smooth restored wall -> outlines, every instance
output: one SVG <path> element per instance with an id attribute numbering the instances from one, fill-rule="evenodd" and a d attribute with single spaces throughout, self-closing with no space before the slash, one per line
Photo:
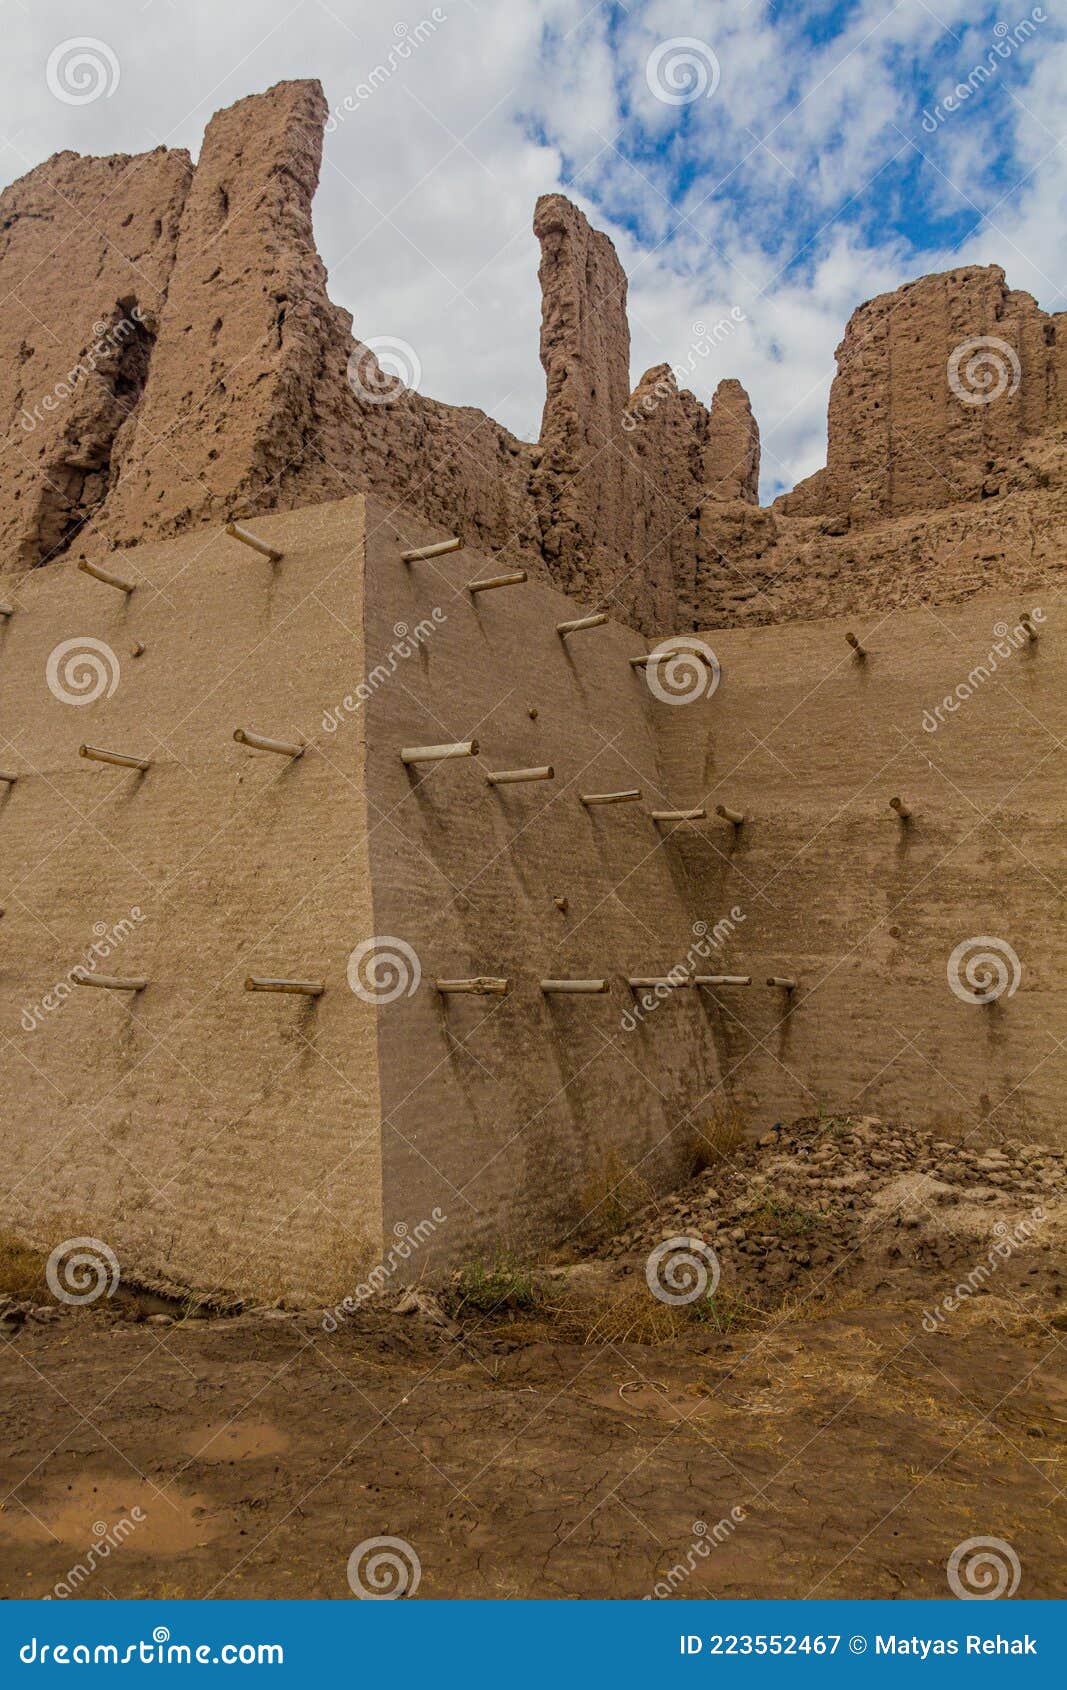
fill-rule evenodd
<path id="1" fill-rule="evenodd" d="M 0 766 L 18 773 L 14 787 L 0 787 L 0 1064 L 5 1153 L 1 1223 L 44 1246 L 84 1233 L 106 1241 L 131 1279 L 263 1295 L 325 1296 L 344 1292 L 380 1250 L 379 1100 L 374 1011 L 346 990 L 343 965 L 370 909 L 361 726 L 292 762 L 235 744 L 235 727 L 319 741 L 322 709 L 361 673 L 363 499 L 257 520 L 255 529 L 286 554 L 276 565 L 217 531 L 110 555 L 112 569 L 139 581 L 130 598 L 61 562 L 36 570 L 18 587 L 15 616 L 0 626 Z M 120 662 L 114 695 L 76 706 L 55 696 L 45 680 L 49 656 L 62 640 L 101 640 Z M 137 995 L 82 987 L 55 994 L 99 933 L 128 923 L 100 971 L 150 979 Z M 245 974 L 327 977 L 321 999 L 246 993 Z M 79 759 L 80 741 L 152 757 L 145 774 Z"/>
<path id="2" fill-rule="evenodd" d="M 684 847 L 709 903 L 740 902 L 748 916 L 732 961 L 754 977 L 753 987 L 723 992 L 722 1070 L 753 1128 L 822 1109 L 870 1112 L 955 1134 L 985 1120 L 1000 1133 L 1063 1142 L 1066 1069 L 1059 1002 L 1067 955 L 1064 919 L 1067 690 L 1062 683 L 1067 649 L 1059 603 L 1039 591 L 1023 602 L 986 594 L 963 605 L 772 628 L 718 630 L 704 635 L 723 665 L 711 726 L 694 734 L 684 709 L 661 719 L 665 777 L 687 801 L 725 802 L 748 817 L 738 835 L 722 825 Z M 960 999 L 948 986 L 948 961 L 958 944 L 991 937 L 1015 988 L 984 1007 Z M 1012 634 L 1021 611 L 1043 608 L 1036 644 Z M 794 1005 L 762 983 L 770 974 L 798 976 Z M 870 654 L 858 662 L 844 640 L 851 627 Z M 914 812 L 904 826 L 888 805 L 895 794 Z"/>
<path id="3" fill-rule="evenodd" d="M 395 642 L 394 627 L 444 620 L 368 703 L 368 796 L 376 931 L 412 946 L 422 967 L 422 989 L 382 1008 L 379 1023 L 385 1230 L 416 1225 L 439 1206 L 450 1220 L 433 1242 L 454 1257 L 566 1235 L 633 1169 L 655 1190 L 678 1177 L 695 1135 L 688 1104 L 719 1083 L 711 1008 L 693 991 L 679 991 L 631 1029 L 622 1025 L 636 1002 L 623 977 L 664 975 L 693 945 L 693 921 L 724 913 L 702 908 L 683 865 L 648 812 L 673 802 L 658 770 L 649 690 L 626 660 L 646 648 L 640 636 L 612 622 L 561 640 L 555 625 L 590 610 L 537 580 L 471 597 L 465 583 L 502 571 L 491 557 L 468 549 L 406 565 L 400 551 L 439 540 L 443 533 L 369 502 L 366 594 L 368 667 L 382 660 Z M 481 755 L 408 770 L 398 756 L 401 746 L 475 739 Z M 440 996 L 429 981 L 480 975 L 508 978 L 507 997 Z M 609 978 L 609 995 L 544 997 L 541 978 Z M 553 765 L 554 781 L 490 788 L 485 771 Z M 641 788 L 642 801 L 587 810 L 578 794 Z"/>
<path id="4" fill-rule="evenodd" d="M 682 1173 L 709 1113 L 732 1101 L 751 1128 L 818 1110 L 874 1112 L 956 1133 L 984 1120 L 1022 1138 L 1063 1139 L 1057 993 L 1063 971 L 1064 633 L 1051 603 L 1034 644 L 1006 633 L 1021 607 L 994 597 L 853 624 L 869 656 L 857 662 L 840 621 L 708 633 L 722 670 L 714 696 L 663 704 L 628 661 L 645 642 L 615 622 L 561 640 L 554 625 L 587 609 L 537 579 L 472 598 L 465 585 L 499 566 L 473 549 L 406 564 L 400 551 L 443 537 L 406 514 L 359 497 L 254 523 L 285 555 L 275 564 L 218 532 L 111 554 L 110 567 L 138 581 L 129 598 L 61 562 L 30 573 L 0 629 L 0 766 L 18 777 L 0 790 L 0 1051 L 6 1159 L 0 1223 L 40 1245 L 89 1234 L 108 1243 L 129 1278 L 168 1286 L 339 1301 L 379 1262 L 397 1280 L 477 1254 L 564 1240 L 633 1173 L 658 1190 Z M 1014 987 L 985 1008 L 954 995 L 945 972 L 955 947 L 980 936 L 995 939 Z M 699 971 L 752 973 L 752 987 L 676 991 L 644 1010 L 625 982 L 698 962 L 698 937 L 717 928 L 728 936 Z M 85 705 L 63 699 L 74 680 L 51 659 L 65 642 L 98 642 L 102 695 Z M 101 970 L 150 980 L 136 996 L 69 986 L 70 973 L 108 933 L 118 936 Z M 246 973 L 326 979 L 321 999 L 245 993 Z M 478 739 L 479 757 L 405 768 L 401 746 Z M 293 762 L 234 744 L 235 726 L 309 742 Z M 145 774 L 80 760 L 80 741 L 150 756 Z M 543 997 L 540 979 L 605 976 L 607 996 Z M 505 997 L 440 995 L 435 979 L 506 977 Z M 487 770 L 552 764 L 554 781 L 492 788 Z M 632 787 L 642 801 L 587 810 L 578 794 Z M 649 812 L 704 803 L 708 820 L 658 827 Z M 933 711 L 955 687 L 972 694 L 938 723 Z M 793 999 L 764 984 L 769 973 L 798 977 Z M 718 801 L 746 814 L 740 831 L 714 817 Z M 905 827 L 887 805 L 896 793 L 914 810 Z"/>

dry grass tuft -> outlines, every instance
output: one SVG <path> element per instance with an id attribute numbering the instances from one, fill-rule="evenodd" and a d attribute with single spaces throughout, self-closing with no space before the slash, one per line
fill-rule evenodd
<path id="1" fill-rule="evenodd" d="M 681 1306 L 662 1303 L 643 1285 L 633 1287 L 605 1304 L 595 1305 L 586 1300 L 565 1302 L 553 1311 L 558 1336 L 564 1333 L 568 1341 L 584 1344 L 631 1343 L 654 1347 L 681 1341 L 701 1327 L 722 1334 L 762 1327 L 770 1318 L 766 1310 L 722 1291 Z"/>
<path id="2" fill-rule="evenodd" d="M 608 1149 L 599 1163 L 589 1171 L 579 1194 L 579 1201 L 584 1218 L 580 1226 L 581 1237 L 590 1242 L 608 1238 L 625 1229 L 632 1219 L 653 1198 L 653 1191 L 647 1181 L 627 1165 L 615 1149 Z"/>
<path id="3" fill-rule="evenodd" d="M 36 1297 L 42 1300 L 47 1294 L 47 1286 L 45 1278 L 45 1255 L 7 1234 L 0 1234 L 0 1295 L 24 1298 Z"/>
<path id="4" fill-rule="evenodd" d="M 738 1150 L 745 1145 L 749 1137 L 744 1118 L 738 1108 L 728 1100 L 720 1100 L 714 1105 L 707 1115 L 694 1124 L 689 1150 L 691 1178 L 705 1171 L 720 1169 L 724 1163 L 732 1161 Z"/>
<path id="5" fill-rule="evenodd" d="M 583 1344 L 626 1342 L 654 1346 L 670 1343 L 681 1337 L 689 1323 L 685 1309 L 663 1304 L 643 1285 L 629 1290 L 617 1299 L 597 1309 L 587 1305 L 581 1311 L 575 1309 L 576 1339 Z"/>

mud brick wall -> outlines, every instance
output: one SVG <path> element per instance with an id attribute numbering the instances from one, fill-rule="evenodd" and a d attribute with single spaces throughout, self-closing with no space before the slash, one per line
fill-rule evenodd
<path id="1" fill-rule="evenodd" d="M 696 993 L 681 993 L 633 1034 L 619 1026 L 632 1000 L 622 976 L 665 973 L 689 949 L 694 912 L 685 873 L 647 813 L 671 799 L 657 771 L 652 698 L 626 661 L 644 642 L 612 623 L 563 643 L 554 627 L 581 607 L 535 580 L 472 600 L 464 584 L 494 567 L 474 550 L 406 566 L 399 551 L 441 533 L 394 517 L 358 498 L 256 522 L 257 531 L 285 555 L 275 564 L 217 530 L 112 554 L 111 566 L 137 583 L 128 597 L 60 560 L 27 575 L 2 633 L 1 763 L 18 777 L 0 796 L 3 853 L 0 1008 L 9 1184 L 2 1222 L 39 1243 L 90 1233 L 108 1242 L 131 1277 L 165 1285 L 337 1300 L 406 1226 L 447 1215 L 420 1261 L 559 1237 L 629 1167 L 657 1186 L 677 1178 L 693 1135 L 687 1105 L 719 1082 L 707 1008 Z M 394 935 L 419 959 L 421 986 L 390 1001 L 349 989 L 349 956 L 360 945 L 385 954 Z M 99 970 L 150 981 L 136 995 L 63 985 L 103 930 L 121 935 Z M 480 758 L 407 772 L 400 746 L 477 736 Z M 502 999 L 439 997 L 435 977 L 507 976 L 513 989 Z M 327 980 L 320 999 L 244 992 L 246 973 Z M 610 996 L 544 1000 L 541 977 L 607 975 Z M 71 702 L 79 677 L 54 655 L 69 641 L 101 666 L 92 702 Z M 234 744 L 235 727 L 310 742 L 294 762 Z M 553 763 L 556 781 L 493 790 L 486 769 Z M 81 741 L 151 758 L 144 774 L 79 759 Z M 643 803 L 587 811 L 578 793 L 639 785 Z"/>
<path id="2" fill-rule="evenodd" d="M 853 313 L 837 352 L 837 371 L 829 400 L 827 465 L 778 501 L 778 508 L 793 515 L 840 514 L 858 528 L 919 511 L 931 510 L 998 492 L 997 464 L 1022 452 L 1030 439 L 1059 433 L 1064 421 L 1064 313 L 1044 313 L 1030 294 L 1009 288 L 999 265 L 966 267 L 926 276 L 863 304 Z"/>
<path id="3" fill-rule="evenodd" d="M 753 987 L 721 992 L 720 1064 L 728 1086 L 754 1128 L 819 1109 L 864 1111 L 940 1128 L 950 1136 L 985 1119 L 1019 1138 L 1064 1142 L 1062 1096 L 1067 1077 L 1059 999 L 1065 965 L 1063 812 L 1067 767 L 1062 742 L 1067 720 L 1062 609 L 1049 594 L 1037 642 L 1016 644 L 1020 601 L 992 594 L 959 606 L 775 628 L 720 630 L 706 636 L 723 664 L 711 729 L 695 736 L 684 708 L 661 720 L 664 778 L 683 802 L 726 802 L 748 817 L 741 831 L 689 829 L 679 845 L 708 905 L 740 903 L 747 916 L 730 956 L 738 972 L 752 972 Z M 946 976 L 950 956 L 966 939 L 992 938 L 1013 989 L 983 1007 L 953 995 Z M 792 1004 L 762 984 L 770 974 L 796 975 L 800 983 Z M 859 663 L 844 641 L 853 627 L 870 654 Z M 901 795 L 914 813 L 904 826 L 888 805 Z"/>
<path id="4" fill-rule="evenodd" d="M 139 583 L 129 598 L 61 561 L 32 572 L 17 591 L 15 615 L 0 627 L 0 765 L 19 775 L 13 788 L 0 787 L 0 1093 L 4 1100 L 3 1225 L 44 1246 L 83 1233 L 107 1241 L 128 1275 L 151 1283 L 305 1297 L 347 1288 L 357 1263 L 377 1254 L 380 1225 L 379 1108 L 373 1010 L 338 988 L 318 1000 L 244 992 L 245 974 L 342 977 L 344 952 L 370 918 L 361 728 L 292 764 L 233 743 L 236 726 L 314 739 L 323 703 L 361 670 L 363 505 L 360 498 L 263 522 L 285 560 L 274 566 L 217 530 L 122 553 L 120 567 Z M 102 641 L 120 664 L 118 686 L 91 703 L 64 703 L 46 684 L 48 658 L 63 641 Z M 137 995 L 85 988 L 55 995 L 92 943 L 124 921 L 129 925 L 99 970 L 150 980 Z M 146 774 L 79 759 L 81 741 L 151 757 Z"/>
<path id="5" fill-rule="evenodd" d="M 517 1245 L 565 1234 L 627 1169 L 635 1167 L 654 1189 L 677 1177 L 692 1139 L 688 1103 L 718 1085 L 717 1058 L 706 1007 L 696 993 L 680 992 L 630 1034 L 619 1025 L 634 1000 L 622 977 L 661 975 L 687 953 L 699 915 L 686 874 L 648 813 L 671 803 L 656 762 L 655 704 L 626 659 L 645 648 L 639 636 L 612 623 L 561 640 L 555 625 L 578 614 L 573 601 L 539 580 L 470 597 L 466 582 L 494 572 L 491 561 L 467 550 L 405 566 L 399 552 L 440 538 L 440 531 L 390 517 L 372 503 L 368 522 L 366 648 L 370 667 L 396 644 L 395 627 L 446 617 L 394 680 L 376 689 L 367 707 L 367 800 L 372 822 L 370 853 L 376 931 L 412 944 L 422 964 L 423 988 L 381 1009 L 379 1020 L 385 1233 L 399 1217 L 413 1225 L 439 1204 L 450 1216 L 446 1249 L 461 1255 L 503 1236 Z M 398 760 L 398 747 L 476 737 L 480 757 L 410 771 Z M 426 988 L 427 977 L 508 977 L 507 997 L 441 996 Z M 609 978 L 610 995 L 544 997 L 541 978 Z M 555 780 L 491 788 L 485 771 L 553 765 Z M 642 802 L 586 809 L 578 794 L 641 788 Z"/>
<path id="6" fill-rule="evenodd" d="M 2 1223 L 39 1244 L 89 1234 L 107 1240 L 131 1277 L 162 1285 L 336 1301 L 404 1235 L 435 1221 L 399 1273 L 564 1238 L 631 1168 L 656 1189 L 678 1178 L 706 1115 L 731 1100 L 753 1131 L 798 1112 L 861 1110 L 958 1131 L 986 1118 L 1021 1138 L 1062 1138 L 1057 991 L 1062 969 L 1063 633 L 1051 599 L 1032 643 L 1019 634 L 1018 607 L 993 594 L 949 610 L 896 612 L 855 627 L 868 655 L 857 661 L 840 620 L 710 633 L 722 673 L 715 693 L 678 706 L 659 701 L 629 660 L 645 642 L 614 622 L 561 640 L 555 627 L 580 607 L 538 579 L 473 597 L 466 583 L 494 572 L 494 559 L 469 548 L 410 563 L 400 553 L 443 537 L 416 516 L 357 498 L 256 522 L 283 557 L 274 564 L 217 529 L 112 555 L 137 586 L 128 596 L 59 560 L 26 576 L 0 629 L 0 766 L 18 778 L 0 790 L 0 1005 L 7 1169 Z M 712 928 L 737 909 L 742 919 L 702 971 L 752 974 L 752 987 L 679 990 L 634 1024 L 627 975 L 662 977 L 692 954 L 695 922 Z M 960 944 L 992 939 L 1013 989 L 980 1007 L 949 989 L 948 960 Z M 150 982 L 135 996 L 68 985 L 100 940 L 113 946 L 96 968 Z M 244 992 L 247 973 L 325 979 L 320 999 Z M 474 739 L 479 756 L 407 768 L 400 747 Z M 234 744 L 236 726 L 309 742 L 293 762 Z M 82 741 L 151 758 L 144 774 L 79 759 Z M 606 996 L 543 996 L 541 978 L 608 978 Z M 505 977 L 506 996 L 440 995 L 435 980 Z M 493 788 L 487 771 L 547 764 L 555 780 Z M 648 812 L 704 804 L 708 819 L 663 829 Z M 635 788 L 641 802 L 587 809 L 578 794 Z M 69 643 L 100 670 L 72 670 L 61 655 Z M 739 831 L 714 816 L 719 801 L 746 815 Z M 797 977 L 793 998 L 764 984 L 769 974 Z M 906 825 L 888 807 L 898 793 L 914 811 Z"/>
<path id="7" fill-rule="evenodd" d="M 630 393 L 626 278 L 610 241 L 561 195 L 541 196 L 533 213 L 542 252 L 543 311 L 540 349 L 547 387 L 540 442 L 520 441 L 479 409 L 437 402 L 378 366 L 373 329 L 331 303 L 311 224 L 328 106 L 318 82 L 297 79 L 245 98 L 210 119 L 194 170 L 184 150 L 99 159 L 59 153 L 0 194 L 0 289 L 6 302 L 0 377 L 0 438 L 6 465 L 0 492 L 0 575 L 45 563 L 73 546 L 101 551 L 217 524 L 227 515 L 311 506 L 362 490 L 418 510 L 432 523 L 459 523 L 470 541 L 511 551 L 570 593 L 609 598 L 614 615 L 646 628 L 673 629 L 684 602 L 676 587 L 692 573 L 696 512 L 705 496 L 729 503 L 755 503 L 759 434 L 741 384 L 725 380 L 707 408 L 659 365 Z M 400 340 L 399 362 L 416 381 L 419 352 Z"/>

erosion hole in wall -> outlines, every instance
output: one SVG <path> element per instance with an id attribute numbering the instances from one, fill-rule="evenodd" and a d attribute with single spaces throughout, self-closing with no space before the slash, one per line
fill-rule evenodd
<path id="1" fill-rule="evenodd" d="M 106 498 L 118 474 L 116 442 L 138 407 L 147 381 L 155 335 L 133 295 L 118 299 L 112 312 L 91 324 L 90 338 L 69 378 L 68 415 L 63 433 L 43 480 L 38 528 L 37 565 L 65 552 Z"/>

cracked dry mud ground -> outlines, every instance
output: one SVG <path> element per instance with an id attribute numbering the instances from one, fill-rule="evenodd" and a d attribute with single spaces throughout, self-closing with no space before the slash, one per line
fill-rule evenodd
<path id="1" fill-rule="evenodd" d="M 422 1562 L 420 1597 L 640 1597 L 665 1590 L 680 1597 L 946 1597 L 950 1553 L 974 1537 L 1003 1539 L 1021 1562 L 1018 1596 L 1049 1598 L 1063 1593 L 1062 1494 L 1065 1482 L 1064 1154 L 1043 1145 L 961 1145 L 875 1117 L 810 1118 L 722 1149 L 678 1191 L 630 1207 L 624 1231 L 589 1242 L 583 1257 L 515 1280 L 507 1302 L 460 1292 L 386 1292 L 381 1305 L 323 1323 L 323 1310 L 260 1309 L 194 1320 L 134 1292 L 79 1308 L 48 1302 L 0 1297 L 0 1596 L 45 1596 L 86 1557 L 98 1524 L 137 1523 L 72 1592 L 83 1597 L 349 1597 L 347 1558 L 364 1539 L 404 1538 Z M 713 1301 L 669 1308 L 652 1296 L 645 1274 L 651 1245 L 679 1234 L 715 1249 L 720 1276 Z M 946 1312 L 945 1295 L 971 1275 L 971 1289 Z"/>
<path id="2" fill-rule="evenodd" d="M 947 1596 L 945 1560 L 962 1539 L 989 1534 L 1008 1540 L 1022 1561 L 1021 1597 L 1053 1597 L 1062 1585 L 1063 1555 L 1057 1520 L 1066 1415 L 1061 1331 L 989 1295 L 933 1335 L 922 1330 L 920 1305 L 880 1301 L 726 1336 L 702 1331 L 663 1345 L 554 1342 L 542 1322 L 474 1323 L 461 1333 L 386 1314 L 358 1316 L 328 1335 L 311 1315 L 254 1314 L 161 1327 L 87 1309 L 21 1328 L 3 1347 L 0 1594 L 43 1597 L 94 1543 L 93 1522 L 113 1524 L 139 1506 L 145 1519 L 75 1592 L 82 1597 L 349 1597 L 346 1559 L 362 1539 L 386 1534 L 407 1539 L 422 1561 L 421 1597 L 642 1597 L 687 1555 L 698 1520 L 710 1527 L 740 1505 L 747 1515 L 676 1588 L 682 1597 Z"/>

